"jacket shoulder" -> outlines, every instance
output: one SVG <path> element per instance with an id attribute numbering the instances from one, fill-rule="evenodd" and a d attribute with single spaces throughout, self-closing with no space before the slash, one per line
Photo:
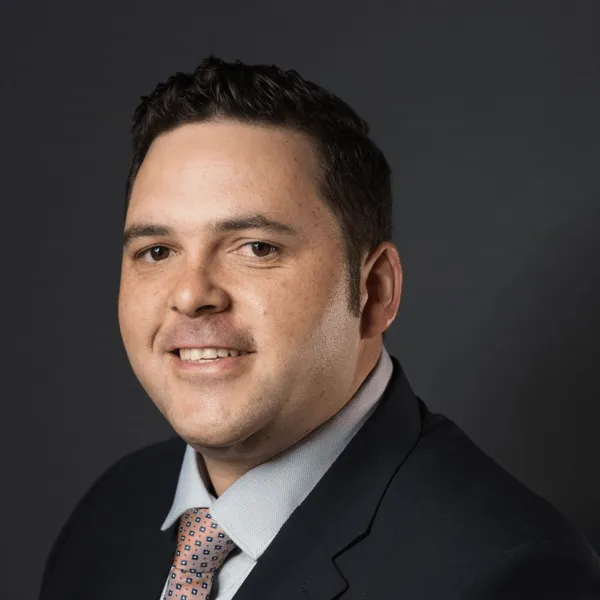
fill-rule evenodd
<path id="1" fill-rule="evenodd" d="M 78 502 L 60 531 L 51 548 L 46 561 L 42 581 L 53 568 L 56 560 L 73 535 L 92 522 L 99 528 L 109 526 L 123 511 L 114 511 L 116 504 L 121 508 L 143 505 L 149 509 L 161 511 L 165 514 L 175 488 L 186 444 L 177 436 L 164 441 L 149 445 L 125 455 L 102 473 Z M 151 507 L 147 501 L 148 497 L 152 499 Z"/>
<path id="2" fill-rule="evenodd" d="M 150 487 L 154 492 L 167 488 L 171 497 L 176 484 L 186 444 L 179 437 L 174 437 L 167 440 L 149 445 L 125 455 L 104 471 L 96 480 L 79 502 L 72 513 L 71 518 L 76 517 L 78 513 L 93 504 L 112 502 L 127 503 L 135 500 L 136 496 L 145 495 Z"/>
<path id="3" fill-rule="evenodd" d="M 185 448 L 185 444 L 180 437 L 172 437 L 167 440 L 148 445 L 125 455 L 108 468 L 98 479 L 94 485 L 107 485 L 116 480 L 126 479 L 130 483 L 142 482 L 148 479 L 154 482 L 157 478 L 166 473 L 172 474 L 175 467 L 178 475 Z"/>
<path id="4" fill-rule="evenodd" d="M 506 548 L 540 541 L 554 543 L 579 545 L 583 538 L 572 523 L 546 500 L 531 490 L 509 473 L 481 449 L 453 422 L 443 415 L 429 412 L 422 406 L 422 430 L 418 443 L 397 473 L 386 496 L 391 502 L 410 503 L 413 511 L 425 514 L 431 519 L 431 533 L 458 541 L 478 552 L 486 548 Z M 407 497 L 407 490 L 411 490 L 411 495 Z"/>
<path id="5" fill-rule="evenodd" d="M 569 548 L 562 548 L 550 542 L 532 542 L 486 557 L 479 568 L 471 572 L 455 585 L 450 596 L 451 600 L 477 600 L 481 598 L 488 600 L 529 600 L 533 598 L 543 598 L 547 600 L 591 600 L 600 598 L 600 560 L 592 553 L 575 553 Z"/>
<path id="6" fill-rule="evenodd" d="M 421 404 L 422 427 L 419 440 L 393 477 L 382 499 L 371 525 L 369 538 L 373 547 L 383 547 L 388 556 L 394 556 L 396 568 L 402 571 L 407 589 L 419 590 L 426 582 L 439 588 L 441 596 L 449 597 L 458 585 L 462 588 L 454 597 L 474 598 L 492 580 L 492 590 L 506 572 L 531 573 L 532 585 L 541 583 L 540 572 L 550 564 L 560 570 L 568 581 L 574 581 L 569 573 L 590 586 L 600 578 L 600 560 L 579 530 L 546 500 L 525 486 L 480 449 L 457 425 L 443 415 L 429 413 L 420 400 Z M 510 580 L 519 581 L 515 576 L 507 575 Z M 472 589 L 475 595 L 469 595 L 467 588 Z M 387 557 L 382 562 L 389 564 Z"/>

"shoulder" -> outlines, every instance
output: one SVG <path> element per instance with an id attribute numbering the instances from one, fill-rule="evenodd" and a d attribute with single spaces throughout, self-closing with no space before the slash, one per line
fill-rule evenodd
<path id="1" fill-rule="evenodd" d="M 170 494 L 175 488 L 185 450 L 185 443 L 178 436 L 141 448 L 125 455 L 105 470 L 96 480 L 79 502 L 73 512 L 75 514 L 91 504 L 106 500 L 116 494 L 119 498 L 145 492 L 148 487 L 155 487 L 159 482 L 162 489 L 171 482 Z"/>
<path id="2" fill-rule="evenodd" d="M 450 600 L 478 600 L 483 597 L 489 600 L 529 600 L 533 598 L 543 598 L 547 600 L 598 600 L 600 596 L 600 559 L 592 552 L 583 552 L 571 547 L 563 547 L 548 541 L 534 541 L 498 552 L 488 554 L 478 567 L 465 576 L 455 585 Z"/>
<path id="3" fill-rule="evenodd" d="M 130 482 L 144 482 L 148 480 L 152 482 L 168 474 L 172 476 L 174 467 L 176 471 L 175 476 L 178 476 L 185 449 L 185 443 L 180 437 L 172 437 L 167 440 L 146 446 L 125 455 L 107 469 L 97 480 L 97 484 L 107 485 L 114 481 L 124 479 Z"/>
<path id="4" fill-rule="evenodd" d="M 146 496 L 149 489 L 156 491 L 167 489 L 171 496 L 176 485 L 185 450 L 185 443 L 178 437 L 173 437 L 165 441 L 146 446 L 133 452 L 126 454 L 102 473 L 83 497 L 75 509 L 74 514 L 93 504 L 112 502 L 125 502 L 140 495 Z"/>
<path id="5" fill-rule="evenodd" d="M 170 493 L 175 489 L 185 449 L 185 443 L 178 437 L 173 437 L 165 441 L 146 446 L 125 455 L 105 470 L 95 481 L 91 487 L 81 500 L 75 511 L 79 506 L 97 502 L 103 502 L 113 498 L 117 501 L 121 501 L 123 497 L 145 493 L 149 487 L 156 488 L 158 481 L 161 487 L 171 484 Z"/>
<path id="6" fill-rule="evenodd" d="M 430 413 L 424 409 L 422 430 L 418 442 L 392 481 L 389 492 L 391 502 L 410 503 L 412 510 L 426 513 L 433 519 L 437 536 L 441 532 L 450 536 L 462 537 L 475 547 L 481 544 L 503 547 L 523 544 L 537 540 L 568 542 L 580 538 L 573 525 L 547 501 L 520 482 L 480 449 L 457 425 L 443 415 Z M 407 497 L 406 490 L 412 490 L 412 495 Z"/>
<path id="7" fill-rule="evenodd" d="M 143 506 L 145 510 L 156 511 L 157 514 L 166 514 L 176 486 L 185 449 L 185 443 L 177 436 L 165 441 L 149 445 L 124 456 L 108 468 L 98 477 L 90 488 L 78 502 L 60 531 L 47 558 L 44 575 L 49 571 L 61 550 L 72 537 L 77 537 L 77 532 L 84 530 L 89 533 L 96 530 L 101 531 L 105 528 L 116 525 L 123 514 L 127 514 L 128 508 L 132 506 Z"/>
<path id="8" fill-rule="evenodd" d="M 494 589 L 501 580 L 526 582 L 526 574 L 539 584 L 544 572 L 546 581 L 551 581 L 554 567 L 565 582 L 581 576 L 586 583 L 600 578 L 600 561 L 583 536 L 569 520 L 544 499 L 521 483 L 481 450 L 457 425 L 442 415 L 431 414 L 422 404 L 422 429 L 419 441 L 397 472 L 386 492 L 373 525 L 376 530 L 378 524 L 401 545 L 409 538 L 413 560 L 424 565 L 434 564 L 451 581 L 460 581 L 474 589 L 489 584 L 489 578 L 499 577 L 490 589 Z M 497 596 L 474 593 L 473 598 Z M 457 591 L 456 598 L 463 598 Z"/>

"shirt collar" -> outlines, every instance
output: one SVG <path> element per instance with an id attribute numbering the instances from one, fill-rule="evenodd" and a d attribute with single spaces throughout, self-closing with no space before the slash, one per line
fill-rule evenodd
<path id="1" fill-rule="evenodd" d="M 203 461 L 198 461 L 196 451 L 188 445 L 185 452 L 173 503 L 161 529 L 166 530 L 186 511 L 195 507 L 208 507 L 212 516 L 240 549 L 255 560 L 259 558 L 292 513 L 303 501 L 372 413 L 389 382 L 393 369 L 392 360 L 383 345 L 378 362 L 349 402 L 333 417 L 292 447 L 249 471 L 236 481 L 218 499 L 208 492 L 208 479 L 204 469 Z"/>

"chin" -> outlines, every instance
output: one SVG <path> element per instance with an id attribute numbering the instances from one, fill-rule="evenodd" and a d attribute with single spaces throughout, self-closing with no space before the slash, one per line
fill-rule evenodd
<path id="1" fill-rule="evenodd" d="M 255 424 L 242 419 L 236 420 L 229 415 L 229 419 L 206 419 L 200 414 L 190 414 L 186 417 L 182 415 L 169 419 L 172 427 L 181 438 L 191 446 L 198 450 L 214 448 L 214 449 L 231 447 L 241 444 L 256 432 L 258 428 Z"/>

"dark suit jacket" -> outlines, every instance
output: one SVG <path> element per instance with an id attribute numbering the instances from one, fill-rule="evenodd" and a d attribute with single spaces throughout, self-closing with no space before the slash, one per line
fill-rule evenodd
<path id="1" fill-rule="evenodd" d="M 527 489 L 482 452 L 456 425 L 441 415 L 432 414 L 414 394 L 397 360 L 392 357 L 395 370 L 378 407 L 303 503 L 292 514 L 240 588 L 234 600 L 366 600 L 469 600 L 600 599 L 600 560 L 573 526 L 544 500 Z M 177 438 L 145 448 L 122 459 L 101 477 L 79 503 L 59 535 L 47 560 L 40 600 L 158 600 L 172 562 L 176 544 L 176 524 L 163 533 L 160 528 L 173 499 L 185 447 L 183 440 Z"/>

